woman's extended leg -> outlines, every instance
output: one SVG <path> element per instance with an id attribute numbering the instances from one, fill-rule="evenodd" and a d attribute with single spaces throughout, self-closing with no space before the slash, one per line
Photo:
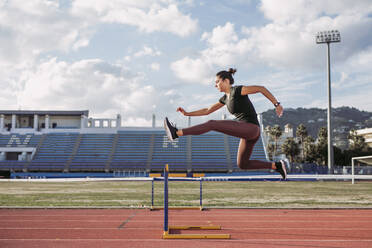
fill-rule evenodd
<path id="1" fill-rule="evenodd" d="M 229 120 L 210 120 L 206 122 L 198 125 L 197 125 L 179 130 L 181 135 L 178 136 L 187 135 L 199 135 L 211 131 L 215 131 L 223 133 L 228 135 L 246 139 L 249 140 L 253 140 L 260 136 L 260 131 L 259 126 L 254 124 L 245 122 Z"/>

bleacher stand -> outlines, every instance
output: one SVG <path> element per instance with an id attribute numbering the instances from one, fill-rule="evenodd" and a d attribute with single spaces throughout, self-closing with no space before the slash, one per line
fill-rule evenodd
<path id="1" fill-rule="evenodd" d="M 126 131 L 120 130 L 115 133 L 108 134 L 100 133 L 50 133 L 35 135 L 0 135 L 0 147 L 7 147 L 12 138 L 11 147 L 32 147 L 37 150 L 31 161 L 10 161 L 4 160 L 0 161 L 0 170 L 25 171 L 91 172 L 137 171 L 158 172 L 162 171 L 164 164 L 170 164 L 173 172 L 231 172 L 240 171 L 236 164 L 236 155 L 239 143 L 239 138 L 232 137 L 216 132 L 212 132 L 198 136 L 186 136 L 172 142 L 168 140 L 163 129 L 150 129 L 143 131 L 130 130 Z M 261 139 L 254 148 L 252 159 L 266 160 Z"/>

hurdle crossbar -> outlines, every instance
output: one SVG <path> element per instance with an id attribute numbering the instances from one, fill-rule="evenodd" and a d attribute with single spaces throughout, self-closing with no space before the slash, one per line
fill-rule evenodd
<path id="1" fill-rule="evenodd" d="M 199 202 L 199 206 L 177 206 L 169 207 L 168 205 L 168 209 L 173 210 L 198 210 L 202 211 L 206 209 L 203 206 L 203 195 L 202 178 L 198 179 L 194 178 L 196 179 L 187 179 L 189 180 L 183 179 L 183 180 L 178 179 L 175 181 L 199 181 L 200 185 Z M 152 182 L 151 198 L 151 202 L 150 211 L 160 210 L 164 210 L 164 207 L 162 206 L 155 206 L 154 203 L 154 199 L 155 195 L 154 190 L 154 181 L 157 179 L 153 179 Z M 169 177 L 169 173 L 168 175 L 168 181 L 172 181 L 171 180 Z"/>
<path id="2" fill-rule="evenodd" d="M 228 234 L 172 234 L 172 230 L 222 230 L 221 226 L 212 226 L 214 225 L 206 226 L 169 226 L 169 221 L 168 223 L 169 218 L 168 195 L 168 180 L 169 168 L 168 163 L 164 169 L 164 222 L 163 239 L 230 239 L 232 235 Z"/>

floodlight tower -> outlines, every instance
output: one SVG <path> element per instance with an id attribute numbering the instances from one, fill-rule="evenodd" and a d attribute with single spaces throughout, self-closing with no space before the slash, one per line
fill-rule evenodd
<path id="1" fill-rule="evenodd" d="M 326 43 L 327 45 L 327 66 L 328 88 L 328 123 L 327 127 L 328 131 L 328 168 L 330 169 L 332 168 L 334 164 L 334 160 L 332 142 L 332 135 L 331 114 L 331 82 L 330 61 L 330 43 L 336 42 L 340 42 L 341 40 L 339 31 L 335 30 L 330 30 L 332 31 L 326 31 L 318 32 L 316 36 L 316 43 L 319 44 Z"/>

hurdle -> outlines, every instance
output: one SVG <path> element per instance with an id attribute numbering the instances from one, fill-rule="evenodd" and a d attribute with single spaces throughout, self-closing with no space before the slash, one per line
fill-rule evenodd
<path id="1" fill-rule="evenodd" d="M 206 209 L 203 206 L 203 193 L 202 178 L 198 178 L 200 179 L 179 179 L 176 181 L 199 181 L 199 206 L 181 206 L 169 207 L 168 205 L 168 209 L 175 210 L 198 210 L 202 211 Z M 151 197 L 151 202 L 150 211 L 160 210 L 164 210 L 164 206 L 155 206 L 154 203 L 154 194 L 155 196 L 154 189 L 154 182 L 159 179 L 157 179 L 153 178 L 152 182 Z M 169 172 L 168 175 L 168 181 L 170 180 L 169 177 Z"/>
<path id="2" fill-rule="evenodd" d="M 212 225 L 206 226 L 169 226 L 169 211 L 168 202 L 168 180 L 169 168 L 168 163 L 164 169 L 164 223 L 163 234 L 162 238 L 165 239 L 230 239 L 232 235 L 228 234 L 172 234 L 172 230 L 222 230 L 221 226 L 216 226 Z"/>

